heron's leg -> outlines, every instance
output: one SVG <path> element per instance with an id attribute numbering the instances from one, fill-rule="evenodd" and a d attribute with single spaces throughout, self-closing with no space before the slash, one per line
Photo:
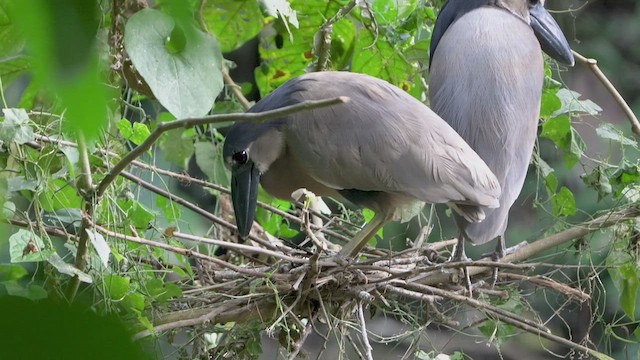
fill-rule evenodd
<path id="1" fill-rule="evenodd" d="M 495 251 L 492 253 L 488 254 L 492 260 L 497 262 L 504 257 L 513 253 L 528 244 L 526 241 L 524 241 L 514 246 L 507 248 L 505 242 L 504 236 L 497 236 L 497 243 Z M 498 267 L 494 267 L 492 273 L 492 287 L 494 287 L 497 282 L 498 276 Z"/>
<path id="2" fill-rule="evenodd" d="M 465 248 L 465 242 L 464 237 L 461 233 L 458 238 L 458 242 L 455 249 L 450 261 L 457 262 L 467 262 L 471 260 L 466 256 L 464 246 Z M 471 298 L 472 295 L 472 285 L 469 272 L 467 266 L 463 266 L 462 271 L 464 275 L 468 293 Z"/>
<path id="3" fill-rule="evenodd" d="M 465 243 L 464 238 L 461 234 L 458 238 L 458 243 L 457 241 L 456 247 L 450 261 L 457 262 L 469 261 L 470 259 L 466 256 L 465 249 Z"/>
<path id="4" fill-rule="evenodd" d="M 339 253 L 339 256 L 344 257 L 355 257 L 375 234 L 392 218 L 394 211 L 378 211 L 370 222 L 365 225 L 347 244 L 345 244 Z"/>

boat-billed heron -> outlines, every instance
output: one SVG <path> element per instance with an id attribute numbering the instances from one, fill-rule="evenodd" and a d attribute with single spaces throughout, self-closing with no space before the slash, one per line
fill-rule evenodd
<path id="1" fill-rule="evenodd" d="M 346 72 L 320 72 L 306 74 L 290 80 L 252 107 L 249 112 L 260 112 L 295 104 L 307 100 L 318 100 L 346 96 L 351 100 L 346 103 L 299 113 L 264 123 L 237 122 L 227 134 L 223 149 L 223 156 L 232 173 L 231 190 L 237 226 L 241 237 L 247 237 L 254 219 L 259 181 L 267 192 L 279 198 L 290 199 L 292 192 L 300 188 L 305 188 L 319 196 L 328 196 L 374 210 L 377 214 L 340 252 L 341 257 L 354 257 L 372 236 L 392 217 L 395 211 L 416 201 L 431 203 L 448 203 L 466 222 L 477 223 L 483 220 L 485 209 L 497 207 L 500 188 L 497 180 L 486 165 L 455 131 L 426 106 L 403 91 L 387 82 L 366 75 Z"/>
<path id="2" fill-rule="evenodd" d="M 569 45 L 558 25 L 544 7 L 544 0 L 450 0 L 443 6 L 435 24 L 430 47 L 430 67 L 429 94 L 432 109 L 457 131 L 468 144 L 476 151 L 498 178 L 502 190 L 499 207 L 485 209 L 486 220 L 476 224 L 456 215 L 456 221 L 461 232 L 454 260 L 465 259 L 464 239 L 474 244 L 482 244 L 499 237 L 495 258 L 505 256 L 504 235 L 507 225 L 509 210 L 521 192 L 534 146 L 537 131 L 544 74 L 542 50 L 561 63 L 573 65 L 574 61 Z"/>

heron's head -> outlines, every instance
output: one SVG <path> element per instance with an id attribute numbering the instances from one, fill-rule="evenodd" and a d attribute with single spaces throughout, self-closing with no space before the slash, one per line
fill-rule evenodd
<path id="1" fill-rule="evenodd" d="M 431 41 L 430 52 L 432 59 L 440 40 L 450 25 L 466 14 L 476 9 L 487 6 L 494 6 L 508 11 L 530 25 L 544 52 L 554 59 L 569 66 L 573 66 L 575 61 L 567 40 L 559 26 L 544 6 L 546 0 L 448 0 L 442 8 L 435 25 Z"/>
<path id="2" fill-rule="evenodd" d="M 240 237 L 246 238 L 249 234 L 255 215 L 260 177 L 281 154 L 283 147 L 283 138 L 276 122 L 262 124 L 246 123 L 239 123 L 233 126 L 227 134 L 223 148 L 223 155 L 226 166 L 231 170 L 231 193 L 237 227 Z"/>

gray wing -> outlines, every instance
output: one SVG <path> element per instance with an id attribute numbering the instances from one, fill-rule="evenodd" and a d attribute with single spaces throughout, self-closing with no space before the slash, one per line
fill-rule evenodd
<path id="1" fill-rule="evenodd" d="M 509 210 L 521 191 L 530 160 L 536 136 L 543 76 L 543 61 L 540 46 L 530 27 L 518 18 L 501 9 L 484 7 L 476 10 L 453 23 L 440 41 L 432 63 L 429 83 L 432 109 L 448 122 L 484 160 L 499 180 L 502 190 L 499 209 L 486 209 L 486 219 L 480 224 L 466 224 L 462 221 L 458 221 L 469 240 L 475 243 L 483 243 L 503 234 L 506 228 Z"/>
<path id="2" fill-rule="evenodd" d="M 351 100 L 348 104 L 319 109 L 293 116 L 288 119 L 285 128 L 288 150 L 317 181 L 336 189 L 355 189 L 367 191 L 397 192 L 431 203 L 441 203 L 454 202 L 471 205 L 498 206 L 497 200 L 500 190 L 497 180 L 477 154 L 456 134 L 454 130 L 427 107 L 399 89 L 379 79 L 351 73 L 326 73 L 306 74 L 299 79 L 298 90 L 288 95 L 299 100 L 326 98 L 344 95 L 349 96 Z"/>

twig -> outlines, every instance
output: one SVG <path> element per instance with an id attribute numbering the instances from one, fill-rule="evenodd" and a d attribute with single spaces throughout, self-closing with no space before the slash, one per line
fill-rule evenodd
<path id="1" fill-rule="evenodd" d="M 240 103 L 245 110 L 248 110 L 251 106 L 251 104 L 242 93 L 241 87 L 237 85 L 231 77 L 229 73 L 228 69 L 225 65 L 222 70 L 223 80 L 234 96 Z"/>
<path id="2" fill-rule="evenodd" d="M 366 358 L 368 360 L 373 360 L 372 350 L 373 350 L 368 338 L 365 319 L 363 309 L 363 301 L 358 301 L 357 305 L 357 309 L 358 317 L 361 333 L 362 341 L 364 345 Z"/>
<path id="3" fill-rule="evenodd" d="M 331 35 L 333 25 L 349 13 L 355 6 L 357 2 L 356 0 L 352 0 L 348 3 L 339 9 L 334 16 L 324 22 L 317 34 L 315 35 L 314 44 L 314 54 L 316 55 L 317 59 L 315 66 L 315 71 L 322 71 L 328 69 L 328 65 L 330 61 Z"/>
<path id="4" fill-rule="evenodd" d="M 78 235 L 71 234 L 62 229 L 54 227 L 48 226 L 41 226 L 40 228 L 44 229 L 45 232 L 50 235 L 69 239 L 74 241 L 78 241 Z M 34 227 L 31 223 L 24 221 L 12 219 L 1 219 L 0 222 L 28 229 L 32 229 Z"/>
<path id="5" fill-rule="evenodd" d="M 593 72 L 596 77 L 604 86 L 621 108 L 628 118 L 631 124 L 632 131 L 636 136 L 640 136 L 640 122 L 626 101 L 607 77 L 597 65 L 597 60 L 592 58 L 588 58 L 572 50 L 572 52 L 577 61 L 585 65 Z"/>
<path id="6" fill-rule="evenodd" d="M 571 341 L 562 337 L 555 335 L 550 332 L 546 332 L 526 324 L 498 314 L 494 314 L 499 320 L 512 325 L 527 332 L 532 333 L 557 343 L 568 347 L 568 348 L 577 350 L 585 353 L 599 360 L 614 360 L 614 359 L 602 353 Z"/>
<path id="7" fill-rule="evenodd" d="M 553 248 L 567 242 L 587 235 L 592 232 L 606 228 L 627 220 L 640 216 L 640 209 L 634 206 L 632 206 L 599 217 L 595 219 L 539 240 L 534 241 L 511 254 L 504 257 L 500 261 L 504 263 L 515 263 L 524 261 L 543 251 Z M 442 283 L 448 283 L 450 274 L 442 273 L 431 273 L 412 280 L 427 285 L 436 285 Z M 467 267 L 470 276 L 474 276 L 492 270 L 488 267 Z"/>
<path id="8" fill-rule="evenodd" d="M 210 239 L 188 234 L 179 233 L 174 231 L 173 236 L 178 238 L 214 245 L 233 250 L 239 250 L 251 253 L 255 253 L 269 256 L 297 264 L 308 264 L 309 260 L 305 258 L 292 257 L 287 255 L 266 249 L 248 245 Z M 320 264 L 326 266 L 334 266 L 334 262 L 324 262 Z"/>
<path id="9" fill-rule="evenodd" d="M 122 171 L 120 175 L 129 180 L 147 189 L 168 199 L 173 202 L 177 203 L 194 212 L 215 223 L 237 232 L 237 227 L 233 224 L 199 207 L 199 206 L 173 194 L 136 176 L 125 171 Z M 248 238 L 259 243 L 264 246 L 269 248 L 276 249 L 276 247 L 262 239 L 254 235 L 250 234 Z"/>
<path id="10" fill-rule="evenodd" d="M 162 169 L 135 159 L 131 165 L 179 180 L 184 182 L 197 184 L 201 186 L 225 193 L 230 195 L 230 190 L 226 187 L 203 180 L 184 174 Z M 289 221 L 300 223 L 300 218 L 290 213 L 283 211 L 264 202 L 258 201 L 257 205 L 275 214 L 283 217 Z M 78 144 L 68 141 L 59 139 L 55 139 L 37 134 L 35 134 L 35 140 L 61 146 L 78 147 Z M 325 234 L 345 242 L 349 242 L 350 238 L 336 232 L 311 223 L 310 226 L 313 230 L 320 230 Z M 147 182 L 131 174 L 130 180 L 136 182 L 143 187 Z M 119 156 L 115 153 L 104 149 L 97 149 L 101 154 L 115 157 Z M 315 216 L 322 216 L 322 214 L 310 210 Z M 217 221 L 207 215 L 201 214 L 212 221 Z M 157 187 L 145 187 L 149 190 L 158 189 Z M 165 197 L 166 191 L 158 194 Z M 249 239 L 256 240 L 251 234 Z M 174 194 L 171 194 L 172 197 L 178 197 Z M 35 142 L 32 146 L 36 146 Z M 231 229 L 234 229 L 233 224 Z"/>
<path id="11" fill-rule="evenodd" d="M 75 268 L 81 272 L 85 272 L 87 261 L 87 254 L 89 247 L 90 238 L 89 233 L 92 228 L 95 196 L 89 159 L 88 152 L 83 134 L 79 134 L 79 154 L 82 172 L 77 183 L 77 192 L 83 197 L 84 206 L 77 250 L 76 249 Z M 67 287 L 66 297 L 69 302 L 73 302 L 79 288 L 80 283 L 80 279 L 78 275 L 74 275 L 70 280 Z"/>
<path id="12" fill-rule="evenodd" d="M 343 96 L 331 99 L 305 101 L 297 104 L 259 113 L 246 113 L 224 114 L 213 115 L 200 118 L 190 118 L 172 121 L 158 124 L 155 130 L 139 145 L 124 156 L 109 172 L 97 187 L 96 194 L 98 198 L 102 196 L 108 187 L 128 165 L 151 147 L 163 133 L 174 129 L 183 128 L 187 129 L 197 126 L 216 123 L 242 121 L 262 122 L 286 116 L 295 113 L 348 102 L 350 98 Z"/>
<path id="13" fill-rule="evenodd" d="M 564 284 L 554 281 L 550 279 L 543 278 L 536 276 L 527 276 L 518 274 L 508 273 L 499 273 L 499 278 L 503 278 L 508 280 L 512 280 L 527 281 L 537 285 L 547 287 L 553 289 L 558 292 L 577 299 L 581 302 L 587 301 L 591 299 L 590 295 L 578 290 Z"/>
<path id="14" fill-rule="evenodd" d="M 95 224 L 95 228 L 99 231 L 109 236 L 128 241 L 144 245 L 157 247 L 168 251 L 211 262 L 221 267 L 229 269 L 237 273 L 260 278 L 264 278 L 268 277 L 266 273 L 243 267 L 236 266 L 220 259 L 202 254 L 193 250 L 171 246 L 163 243 L 118 233 L 117 233 Z M 275 273 L 269 275 L 271 278 L 278 278 L 283 275 Z"/>
<path id="15" fill-rule="evenodd" d="M 223 305 L 215 308 L 208 313 L 195 318 L 184 319 L 156 326 L 151 330 L 145 330 L 138 333 L 133 336 L 134 341 L 135 340 L 146 337 L 152 334 L 156 334 L 168 330 L 190 326 L 200 325 L 210 321 L 215 322 L 215 318 L 222 313 L 227 311 L 237 305 L 246 301 L 247 300 L 231 300 Z"/>
<path id="16" fill-rule="evenodd" d="M 247 302 L 245 300 L 234 302 L 234 306 L 218 311 L 218 307 L 194 309 L 163 314 L 159 314 L 154 321 L 154 329 L 157 333 L 159 327 L 163 331 L 180 327 L 198 325 L 198 320 L 212 314 L 206 321 L 213 323 L 225 323 L 229 322 L 242 323 L 258 319 L 262 321 L 267 321 L 271 315 L 272 317 L 276 307 L 274 303 L 266 299 L 258 299 L 238 308 L 232 308 Z M 147 330 L 143 330 L 134 335 L 134 338 L 142 338 L 151 334 Z M 168 327 L 166 324 L 172 324 Z"/>

